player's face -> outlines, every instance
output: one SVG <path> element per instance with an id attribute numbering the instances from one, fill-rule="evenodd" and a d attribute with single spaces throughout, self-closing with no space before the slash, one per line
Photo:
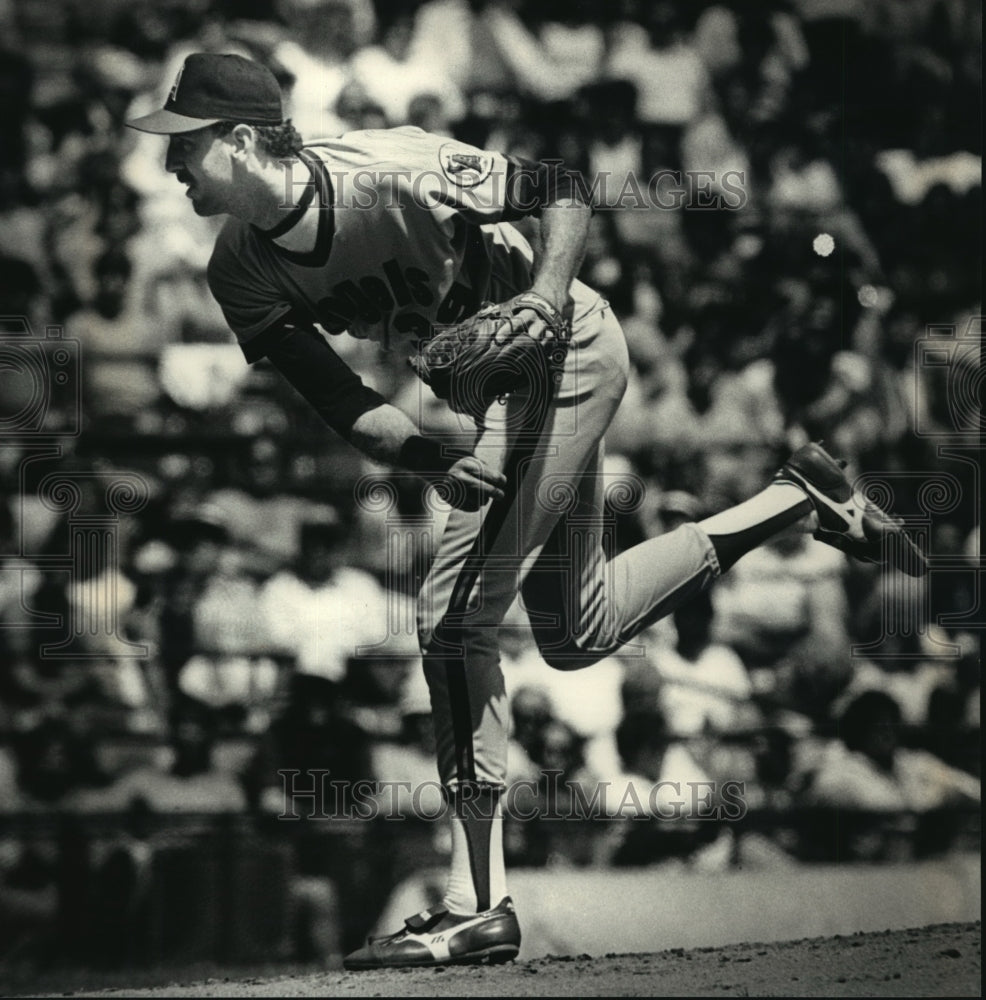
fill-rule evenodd
<path id="1" fill-rule="evenodd" d="M 195 212 L 202 217 L 229 212 L 232 178 L 231 144 L 210 127 L 192 132 L 172 135 L 169 142 L 166 160 L 166 169 L 176 175 L 177 179 L 187 187 L 187 196 L 191 199 Z"/>

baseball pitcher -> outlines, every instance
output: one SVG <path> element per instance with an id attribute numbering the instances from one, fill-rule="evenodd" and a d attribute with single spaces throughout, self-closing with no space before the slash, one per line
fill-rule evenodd
<path id="1" fill-rule="evenodd" d="M 442 906 L 411 916 L 397 933 L 371 941 L 345 960 L 351 970 L 509 960 L 519 952 L 520 928 L 506 887 L 498 799 L 505 781 L 508 716 L 496 631 L 519 591 L 544 659 L 559 670 L 587 667 L 707 587 L 745 553 L 781 530 L 799 527 L 863 560 L 886 562 L 917 576 L 924 560 L 897 520 L 854 494 L 839 464 L 815 443 L 795 452 L 761 493 L 731 509 L 680 527 L 608 560 L 601 537 L 603 438 L 627 386 L 628 356 L 621 327 L 606 301 L 577 279 L 591 213 L 575 177 L 556 166 L 527 162 L 410 128 L 356 132 L 307 145 L 284 117 L 278 83 L 265 67 L 236 55 L 194 54 L 187 59 L 163 109 L 129 123 L 136 129 L 169 136 L 166 163 L 199 215 L 228 215 L 208 267 L 209 284 L 249 363 L 267 358 L 338 434 L 374 460 L 408 470 L 439 486 L 453 508 L 418 603 L 419 640 L 433 708 L 440 776 L 454 806 L 451 869 Z M 410 418 L 365 385 L 331 347 L 343 333 L 405 353 L 430 390 L 476 424 L 470 448 L 450 450 L 421 434 Z M 529 215 L 540 218 L 542 242 L 537 258 L 512 222 Z"/>

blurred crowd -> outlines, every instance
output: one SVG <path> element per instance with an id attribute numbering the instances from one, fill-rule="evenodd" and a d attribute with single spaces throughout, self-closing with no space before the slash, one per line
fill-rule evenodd
<path id="1" fill-rule="evenodd" d="M 334 780 L 435 783 L 429 712 L 413 635 L 413 595 L 424 574 L 443 510 L 416 482 L 366 462 L 326 430 L 270 368 L 244 364 L 203 279 L 218 220 L 197 218 L 163 165 L 164 140 L 125 129 L 125 119 L 160 106 L 185 56 L 194 51 L 242 52 L 275 69 L 305 139 L 406 124 L 533 159 L 559 158 L 601 186 L 582 278 L 609 298 L 627 331 L 633 365 L 629 393 L 607 440 L 607 536 L 614 552 L 757 491 L 791 448 L 819 437 L 858 474 L 876 471 L 943 570 L 918 583 L 859 564 L 807 537 L 778 539 L 741 560 L 714 592 L 649 630 L 619 655 L 580 673 L 557 674 L 541 661 L 520 607 L 503 628 L 502 657 L 513 720 L 510 778 L 564 814 L 606 786 L 605 823 L 507 822 L 507 854 L 513 865 L 691 864 L 706 870 L 737 864 L 914 857 L 948 849 L 962 832 L 948 808 L 979 801 L 978 521 L 974 461 L 938 456 L 940 441 L 968 441 L 981 336 L 981 4 L 968 0 L 731 0 L 691 3 L 585 0 L 174 0 L 1 2 L 0 345 L 11 378 L 0 418 L 0 811 L 12 816 L 118 816 L 120 830 L 101 843 L 103 881 L 132 901 L 154 850 L 147 818 L 210 813 L 273 818 L 291 808 L 282 771 L 324 769 Z M 297 955 L 311 958 L 363 934 L 379 901 L 361 880 L 370 847 L 389 856 L 388 878 L 440 860 L 448 848 L 437 825 L 413 821 L 426 806 L 402 793 L 387 802 L 410 821 L 371 845 L 347 825 L 328 850 L 322 828 L 291 843 Z M 0 823 L 0 921 L 26 936 L 52 919 L 59 850 Z M 436 434 L 455 429 L 399 359 L 340 337 L 339 350 L 372 384 Z M 63 365 L 66 377 L 37 407 L 21 379 L 32 358 Z M 729 812 L 727 783 L 741 783 L 743 824 L 694 819 L 699 806 Z M 340 930 L 340 899 L 366 917 Z M 851 811 L 888 817 L 853 825 Z"/>

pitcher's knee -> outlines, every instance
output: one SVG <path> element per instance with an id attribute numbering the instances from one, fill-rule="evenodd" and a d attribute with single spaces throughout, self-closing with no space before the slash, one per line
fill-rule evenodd
<path id="1" fill-rule="evenodd" d="M 582 669 L 599 661 L 606 654 L 581 647 L 576 643 L 572 642 L 548 647 L 540 647 L 541 656 L 545 663 L 552 668 L 561 671 L 572 671 Z"/>

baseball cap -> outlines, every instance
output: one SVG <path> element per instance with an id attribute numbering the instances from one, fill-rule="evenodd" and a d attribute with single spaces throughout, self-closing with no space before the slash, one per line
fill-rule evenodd
<path id="1" fill-rule="evenodd" d="M 233 54 L 196 53 L 187 57 L 175 80 L 164 108 L 128 122 L 128 126 L 141 131 L 158 134 L 172 134 L 197 130 L 220 121 L 231 121 L 253 125 L 276 125 L 284 121 L 280 88 L 274 74 L 261 64 Z"/>

